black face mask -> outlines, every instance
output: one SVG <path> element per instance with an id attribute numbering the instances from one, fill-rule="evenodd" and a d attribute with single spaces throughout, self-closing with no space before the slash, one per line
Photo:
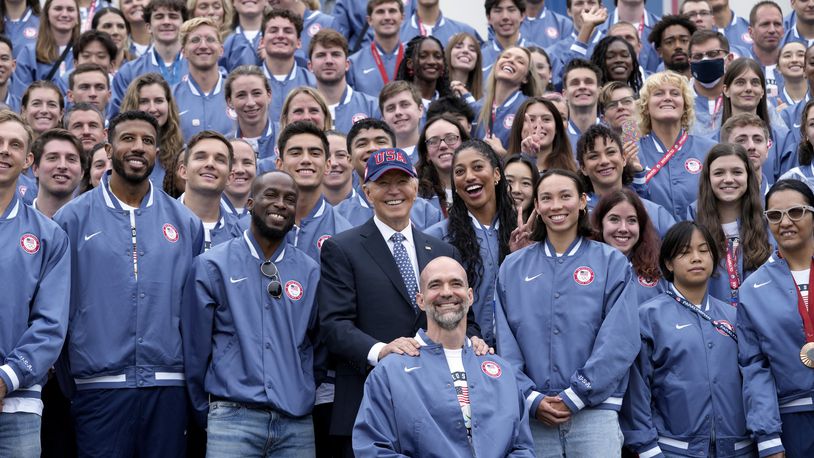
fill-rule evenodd
<path id="1" fill-rule="evenodd" d="M 712 86 L 716 84 L 724 75 L 724 58 L 717 59 L 709 59 L 691 63 L 691 73 L 694 79 L 703 85 Z"/>

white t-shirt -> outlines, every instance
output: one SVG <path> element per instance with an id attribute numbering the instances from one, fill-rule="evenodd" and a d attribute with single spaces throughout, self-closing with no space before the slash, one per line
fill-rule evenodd
<path id="1" fill-rule="evenodd" d="M 722 229 L 724 233 L 726 238 L 735 238 L 739 237 L 739 230 L 737 221 L 729 223 L 722 223 Z"/>
<path id="2" fill-rule="evenodd" d="M 810 269 L 807 269 L 799 271 L 791 271 L 791 272 L 800 292 L 800 294 L 803 300 L 807 311 L 809 309 L 808 292 L 809 285 L 808 284 L 810 272 Z"/>
<path id="3" fill-rule="evenodd" d="M 464 424 L 467 430 L 467 435 L 471 437 L 471 410 L 466 373 L 462 361 L 462 349 L 445 349 L 444 350 L 447 362 L 451 372 L 455 389 L 464 420 Z"/>

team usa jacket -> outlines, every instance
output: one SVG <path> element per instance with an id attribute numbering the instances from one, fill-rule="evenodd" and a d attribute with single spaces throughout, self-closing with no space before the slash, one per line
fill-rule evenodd
<path id="1" fill-rule="evenodd" d="M 647 183 L 645 192 L 640 194 L 644 197 L 662 206 L 669 211 L 676 221 L 681 221 L 685 219 L 688 206 L 697 199 L 698 181 L 705 158 L 715 142 L 709 139 L 694 136 L 690 134 L 683 145 L 653 178 Z M 640 162 L 647 172 L 653 169 L 668 150 L 654 134 L 648 134 L 640 139 L 638 144 Z M 679 133 L 678 139 L 682 136 L 684 131 Z"/>
<path id="2" fill-rule="evenodd" d="M 639 352 L 637 298 L 632 271 L 624 254 L 608 245 L 578 237 L 561 257 L 557 255 L 547 239 L 508 255 L 499 269 L 496 291 L 497 350 L 513 367 L 533 417 L 544 395 L 559 396 L 574 414 L 586 407 L 620 411 L 630 366 Z"/>
<path id="3" fill-rule="evenodd" d="M 642 458 L 663 456 L 662 451 L 679 456 L 710 456 L 710 443 L 715 442 L 715 457 L 738 457 L 755 449 L 747 431 L 742 399 L 742 380 L 737 364 L 737 342 L 697 314 L 689 310 L 667 294 L 662 294 L 639 306 L 641 350 L 631 370 L 629 384 L 620 421 L 627 445 Z M 702 302 L 702 310 L 714 320 L 720 320 L 726 326 L 734 330 L 735 310 L 731 305 L 707 295 Z M 678 292 L 670 285 L 673 292 Z"/>
<path id="4" fill-rule="evenodd" d="M 315 398 L 313 345 L 315 341 L 317 316 L 316 291 L 319 275 L 319 265 L 303 252 L 282 241 L 270 259 L 277 267 L 283 292 L 279 299 L 272 297 L 267 290 L 270 280 L 261 273 L 263 253 L 251 231 L 247 230 L 239 237 L 217 246 L 196 258 L 184 289 L 181 324 L 188 391 L 199 421 L 204 426 L 209 403 L 208 395 L 235 402 L 266 406 L 289 416 L 300 417 L 311 412 Z"/>
<path id="5" fill-rule="evenodd" d="M 222 55 L 218 62 L 220 66 L 224 68 L 229 72 L 242 65 L 260 65 L 260 60 L 258 56 L 258 47 L 263 34 L 260 32 L 256 35 L 254 39 L 250 41 L 246 36 L 240 26 L 237 26 L 234 32 L 227 37 L 224 43 L 224 50 Z"/>
<path id="6" fill-rule="evenodd" d="M 12 41 L 13 48 L 12 53 L 15 60 L 26 45 L 36 46 L 40 20 L 39 16 L 33 13 L 32 8 L 27 8 L 19 21 L 13 21 L 7 17 L 3 17 L 5 30 L 4 34 Z"/>
<path id="7" fill-rule="evenodd" d="M 400 50 L 406 50 L 406 46 L 402 44 L 391 52 L 389 53 L 385 51 L 376 43 L 369 42 L 358 49 L 360 50 L 349 57 L 350 63 L 350 68 L 346 75 L 347 83 L 366 94 L 378 99 L 379 94 L 386 83 L 394 81 L 398 65 L 398 57 Z M 387 76 L 387 82 L 384 78 L 374 56 L 374 47 L 381 59 L 382 66 Z"/>
<path id="8" fill-rule="evenodd" d="M 512 95 L 500 106 L 493 110 L 491 119 L 484 120 L 480 120 L 475 127 L 473 138 L 483 139 L 489 136 L 493 136 L 499 138 L 504 148 L 508 148 L 511 129 L 515 118 L 515 114 L 527 96 L 518 90 Z M 476 101 L 470 93 L 465 99 L 473 111 L 478 115 L 483 105 L 483 99 Z"/>
<path id="9" fill-rule="evenodd" d="M 537 17 L 533 18 L 526 16 L 521 23 L 520 32 L 523 36 L 545 48 L 557 43 L 560 39 L 570 36 L 574 31 L 573 23 L 571 19 L 543 6 L 540 13 Z"/>
<path id="10" fill-rule="evenodd" d="M 474 292 L 474 301 L 472 305 L 476 321 L 480 327 L 483 340 L 491 346 L 495 346 L 495 325 L 494 321 L 495 305 L 494 296 L 500 256 L 498 235 L 499 221 L 495 220 L 489 227 L 483 226 L 470 213 L 472 228 L 478 240 L 479 250 L 483 268 L 479 278 L 479 283 Z M 449 232 L 449 220 L 445 219 L 427 229 L 424 233 L 451 243 L 448 232 Z"/>
<path id="11" fill-rule="evenodd" d="M 469 34 L 476 39 L 479 44 L 483 40 L 474 28 L 464 23 L 447 18 L 440 14 L 436 22 L 432 27 L 430 34 L 426 33 L 425 25 L 419 21 L 416 11 L 411 15 L 405 15 L 400 34 L 400 39 L 403 43 L 407 43 L 413 38 L 417 36 L 425 36 L 430 35 L 438 39 L 445 46 L 454 35 L 464 32 Z"/>
<path id="12" fill-rule="evenodd" d="M 362 92 L 353 90 L 350 85 L 347 85 L 339 103 L 335 106 L 333 114 L 334 128 L 341 132 L 349 132 L 354 123 L 366 118 L 370 118 L 381 119 L 381 114 L 378 105 L 378 99 Z"/>
<path id="13" fill-rule="evenodd" d="M 284 102 L 288 94 L 297 87 L 305 86 L 316 87 L 317 84 L 315 76 L 306 68 L 299 65 L 295 61 L 289 74 L 285 76 L 281 82 L 275 76 L 271 74 L 265 63 L 262 63 L 261 67 L 270 85 L 272 92 L 272 98 L 269 107 L 269 115 L 271 120 L 279 120 L 281 116 Z M 231 128 L 227 128 L 224 132 L 228 132 Z"/>
<path id="14" fill-rule="evenodd" d="M 476 356 L 468 338 L 462 350 L 462 361 L 465 369 L 472 415 L 471 443 L 467 434 L 458 397 L 443 347 L 430 339 L 422 329 L 414 338 L 422 345 L 417 357 L 392 354 L 383 359 L 369 375 L 365 383 L 364 396 L 353 429 L 353 446 L 355 455 L 360 458 L 389 456 L 454 457 L 534 457 L 534 453 L 523 396 L 517 385 L 513 367 L 497 355 Z"/>
<path id="15" fill-rule="evenodd" d="M 138 77 L 147 73 L 160 73 L 171 87 L 180 82 L 182 76 L 188 74 L 188 61 L 179 53 L 176 57 L 172 65 L 168 68 L 163 62 L 159 65 L 160 58 L 154 48 L 151 47 L 141 56 L 135 60 L 124 63 L 114 77 L 111 89 L 111 105 L 113 109 L 108 115 L 111 119 L 118 113 L 129 84 Z M 182 106 L 176 99 L 176 104 L 180 107 Z"/>
<path id="16" fill-rule="evenodd" d="M 212 229 L 207 229 L 205 226 L 203 230 L 204 242 L 204 251 L 207 251 L 216 245 L 223 243 L 241 235 L 242 233 L 239 216 L 228 208 L 224 202 L 226 198 L 222 196 L 220 204 L 220 217 Z M 177 200 L 183 204 L 185 194 L 182 194 Z"/>
<path id="17" fill-rule="evenodd" d="M 218 82 L 209 94 L 205 94 L 190 75 L 184 75 L 179 83 L 172 87 L 173 96 L 179 109 L 180 125 L 185 142 L 188 142 L 191 137 L 202 130 L 212 130 L 218 132 L 227 133 L 233 130 L 236 119 L 236 113 L 227 106 L 223 93 L 223 86 L 225 82 L 223 75 L 219 74 Z"/>
<path id="18" fill-rule="evenodd" d="M 5 241 L 0 252 L 0 287 L 3 291 L 3 302 L 0 308 L 0 376 L 8 392 L 5 401 L 6 407 L 26 399 L 39 400 L 42 387 L 46 380 L 48 371 L 59 355 L 67 329 L 71 276 L 71 254 L 67 235 L 55 223 L 27 205 L 15 194 L 0 218 L 0 238 Z"/>
<path id="19" fill-rule="evenodd" d="M 781 429 L 780 413 L 809 412 L 814 410 L 814 371 L 803 364 L 800 359 L 800 349 L 806 342 L 803 322 L 798 311 L 797 289 L 786 261 L 776 252 L 772 257 L 743 282 L 739 290 L 740 305 L 737 310 L 738 358 L 743 378 L 743 395 L 746 411 L 748 429 L 752 431 L 757 441 L 760 457 L 783 451 L 780 435 Z"/>
<path id="20" fill-rule="evenodd" d="M 203 231 L 201 221 L 180 203 L 152 185 L 136 210 L 125 210 L 108 186 L 111 172 L 107 172 L 97 187 L 66 204 L 53 218 L 67 233 L 71 243 L 72 267 L 69 328 L 66 344 L 70 374 L 79 390 L 105 388 L 142 388 L 160 386 L 184 386 L 184 380 L 179 321 L 183 286 L 194 259 L 203 249 Z"/>
<path id="21" fill-rule="evenodd" d="M 337 234 L 353 227 L 350 222 L 335 209 L 322 195 L 319 200 L 309 214 L 290 230 L 286 236 L 286 241 L 304 252 L 318 263 L 320 262 L 320 253 L 321 247 L 325 240 Z"/>

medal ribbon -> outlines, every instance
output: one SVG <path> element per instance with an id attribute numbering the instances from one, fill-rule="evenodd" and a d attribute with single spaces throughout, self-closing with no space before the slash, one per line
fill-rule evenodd
<path id="1" fill-rule="evenodd" d="M 798 310 L 803 322 L 806 336 L 806 342 L 814 342 L 814 307 L 810 306 L 807 308 L 799 288 L 795 281 L 795 286 L 797 290 L 798 302 Z M 814 261 L 813 259 L 809 276 L 809 302 L 811 299 L 812 284 L 814 286 Z"/>
<path id="2" fill-rule="evenodd" d="M 727 240 L 726 265 L 731 293 L 730 301 L 733 307 L 737 307 L 739 302 L 738 289 L 741 284 L 737 267 L 737 252 L 739 245 L 739 239 L 735 237 Z"/>
<path id="3" fill-rule="evenodd" d="M 646 173 L 645 182 L 649 183 L 655 175 L 659 173 L 662 168 L 664 167 L 683 146 L 688 138 L 688 134 L 685 130 L 671 149 L 668 150 L 651 170 Z"/>
<path id="4" fill-rule="evenodd" d="M 387 74 L 382 58 L 375 43 L 376 42 L 371 42 L 371 51 L 376 65 L 382 77 L 384 84 L 389 83 L 391 79 Z M 403 44 L 404 43 L 400 43 L 398 52 L 396 60 L 395 69 L 393 79 L 395 79 L 398 68 L 404 57 L 404 52 L 405 48 Z"/>
<path id="5" fill-rule="evenodd" d="M 719 322 L 714 320 L 707 314 L 705 312 L 671 290 L 667 290 L 666 293 L 677 302 L 686 308 L 700 316 L 703 319 L 709 322 L 714 327 L 728 336 L 737 342 L 737 337 L 734 331 Z"/>

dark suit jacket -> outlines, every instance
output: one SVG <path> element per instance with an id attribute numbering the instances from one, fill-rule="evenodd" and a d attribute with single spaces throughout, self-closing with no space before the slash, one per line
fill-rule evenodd
<path id="1" fill-rule="evenodd" d="M 337 235 L 325 241 L 321 249 L 321 275 L 318 291 L 318 300 L 322 338 L 336 364 L 335 399 L 330 431 L 331 435 L 350 436 L 356 415 L 362 399 L 365 379 L 370 369 L 367 359 L 371 347 L 378 342 L 388 343 L 400 337 L 413 337 L 419 328 L 426 329 L 426 315 L 422 312 L 416 317 L 404 283 L 389 247 L 371 217 L 365 224 Z M 433 259 L 440 256 L 458 258 L 456 250 L 450 245 L 413 228 L 413 233 L 419 272 Z M 468 316 L 468 335 L 479 335 L 471 307 Z"/>

